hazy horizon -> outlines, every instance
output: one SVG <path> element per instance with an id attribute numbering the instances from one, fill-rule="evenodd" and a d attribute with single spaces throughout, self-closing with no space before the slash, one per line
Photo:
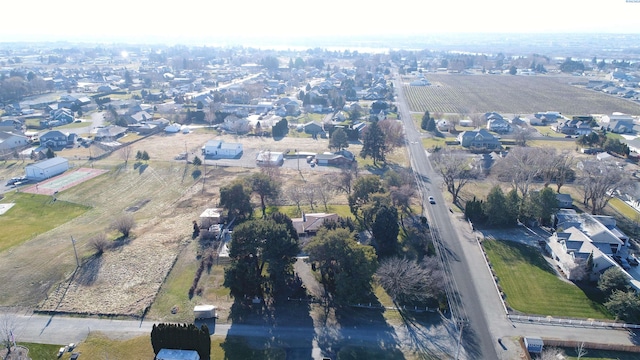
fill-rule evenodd
<path id="1" fill-rule="evenodd" d="M 156 2 L 115 0 L 101 4 L 97 7 L 80 0 L 23 0 L 2 6 L 6 15 L 0 23 L 0 43 L 15 42 L 54 42 L 59 41 L 105 43 L 155 43 L 200 45 L 246 41 L 279 42 L 299 42 L 306 39 L 318 39 L 332 37 L 347 41 L 351 38 L 379 36 L 432 37 L 457 34 L 640 34 L 640 3 L 635 0 L 608 0 L 601 3 L 586 3 L 580 0 L 540 0 L 527 7 L 517 6 L 510 0 L 486 0 L 482 2 L 469 0 L 432 4 L 401 0 L 381 5 L 358 1 L 326 0 L 316 6 L 289 0 L 282 0 L 272 3 L 253 0 L 225 3 L 206 3 L 190 0 L 171 6 Z"/>

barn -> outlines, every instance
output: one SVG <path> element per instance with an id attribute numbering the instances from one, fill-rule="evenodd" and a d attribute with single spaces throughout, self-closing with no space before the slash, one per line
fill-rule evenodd
<path id="1" fill-rule="evenodd" d="M 50 178 L 63 173 L 69 169 L 69 164 L 67 159 L 60 157 L 56 157 L 49 159 L 25 166 L 26 178 L 33 181 L 39 181 Z"/>

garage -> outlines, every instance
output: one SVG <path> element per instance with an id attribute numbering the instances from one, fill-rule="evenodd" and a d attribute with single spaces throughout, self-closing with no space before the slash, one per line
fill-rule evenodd
<path id="1" fill-rule="evenodd" d="M 39 181 L 50 178 L 63 173 L 69 169 L 69 164 L 67 159 L 60 157 L 56 157 L 49 159 L 25 166 L 25 170 L 26 174 L 26 178 L 33 181 Z"/>

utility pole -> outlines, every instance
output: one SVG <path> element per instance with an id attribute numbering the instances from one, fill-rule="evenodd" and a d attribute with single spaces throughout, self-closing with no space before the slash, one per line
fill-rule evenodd
<path id="1" fill-rule="evenodd" d="M 80 266 L 80 265 L 76 248 L 75 243 L 75 241 L 72 235 L 71 238 L 71 239 L 73 247 L 76 260 L 77 266 L 78 269 Z"/>

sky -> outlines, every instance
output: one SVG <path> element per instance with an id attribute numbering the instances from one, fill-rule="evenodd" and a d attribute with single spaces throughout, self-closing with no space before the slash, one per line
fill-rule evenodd
<path id="1" fill-rule="evenodd" d="M 640 0 L 536 0 L 532 1 L 494 0 L 443 0 L 436 2 L 421 0 L 397 0 L 382 2 L 355 0 L 322 0 L 318 1 L 288 0 L 267 1 L 263 0 L 183 0 L 179 1 L 119 0 L 98 1 L 76 0 L 12 0 L 0 6 L 3 15 L 0 21 L 0 42 L 29 41 L 44 41 L 151 42 L 188 43 L 195 39 L 209 39 L 213 42 L 231 37 L 287 39 L 335 36 L 340 37 L 371 35 L 417 35 L 447 33 L 627 33 L 640 34 Z"/>

